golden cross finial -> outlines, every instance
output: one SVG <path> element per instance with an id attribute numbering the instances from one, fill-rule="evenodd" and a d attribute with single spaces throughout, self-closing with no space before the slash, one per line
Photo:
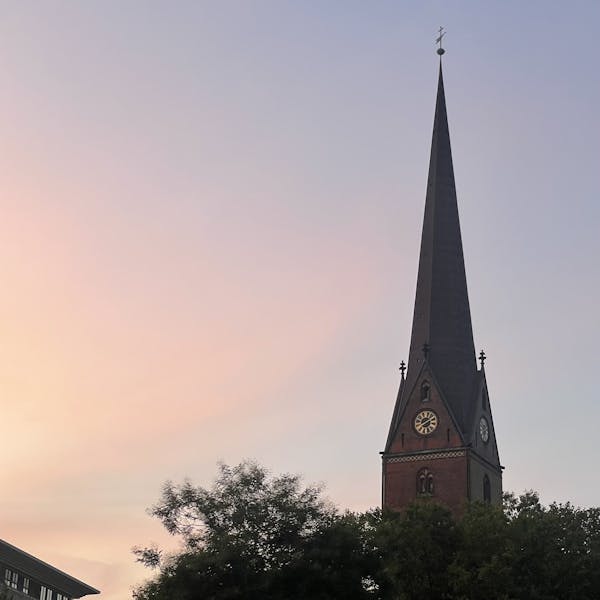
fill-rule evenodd
<path id="1" fill-rule="evenodd" d="M 442 39 L 446 33 L 443 28 L 441 25 L 437 33 L 439 34 L 436 40 L 436 42 L 439 46 L 437 50 L 438 55 L 442 56 L 445 52 L 445 51 L 442 46 Z"/>

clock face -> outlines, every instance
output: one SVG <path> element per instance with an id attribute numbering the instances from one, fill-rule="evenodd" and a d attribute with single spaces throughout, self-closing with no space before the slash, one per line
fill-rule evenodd
<path id="1" fill-rule="evenodd" d="M 486 443 L 489 441 L 489 426 L 487 421 L 485 417 L 481 417 L 479 424 L 479 430 L 480 436 L 483 442 Z"/>
<path id="2" fill-rule="evenodd" d="M 419 434 L 424 435 L 428 435 L 432 433 L 437 428 L 438 424 L 438 417 L 433 411 L 429 410 L 423 410 L 417 414 L 414 420 L 414 425 L 415 429 Z"/>

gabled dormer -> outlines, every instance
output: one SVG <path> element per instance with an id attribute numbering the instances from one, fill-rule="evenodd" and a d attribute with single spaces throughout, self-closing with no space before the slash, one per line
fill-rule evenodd
<path id="1" fill-rule="evenodd" d="M 461 447 L 466 444 L 460 427 L 429 363 L 423 362 L 420 371 L 409 387 L 402 381 L 395 416 L 392 422 L 385 450 L 386 453 L 414 452 L 456 447 Z"/>

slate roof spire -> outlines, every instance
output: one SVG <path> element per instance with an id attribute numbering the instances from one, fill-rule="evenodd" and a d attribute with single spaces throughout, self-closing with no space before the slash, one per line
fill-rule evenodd
<path id="1" fill-rule="evenodd" d="M 440 56 L 439 76 L 420 253 L 406 389 L 410 389 L 426 359 L 461 428 L 466 431 L 471 424 L 467 422 L 471 417 L 470 407 L 477 368 L 467 288 L 446 106 L 441 59 L 442 52 Z M 430 349 L 425 357 L 423 351 L 424 343 Z"/>

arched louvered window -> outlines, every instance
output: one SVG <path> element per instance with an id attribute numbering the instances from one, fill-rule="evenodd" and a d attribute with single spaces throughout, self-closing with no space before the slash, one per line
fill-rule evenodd
<path id="1" fill-rule="evenodd" d="M 434 481 L 433 474 L 427 469 L 423 469 L 418 472 L 417 478 L 417 494 L 422 496 L 427 495 L 433 495 L 434 491 Z"/>
<path id="2" fill-rule="evenodd" d="M 483 496 L 484 502 L 489 503 L 491 502 L 491 495 L 490 480 L 487 474 L 484 475 L 483 484 Z"/>
<path id="3" fill-rule="evenodd" d="M 430 386 L 429 382 L 426 380 L 422 382 L 421 389 L 421 401 L 428 401 L 430 398 Z"/>

